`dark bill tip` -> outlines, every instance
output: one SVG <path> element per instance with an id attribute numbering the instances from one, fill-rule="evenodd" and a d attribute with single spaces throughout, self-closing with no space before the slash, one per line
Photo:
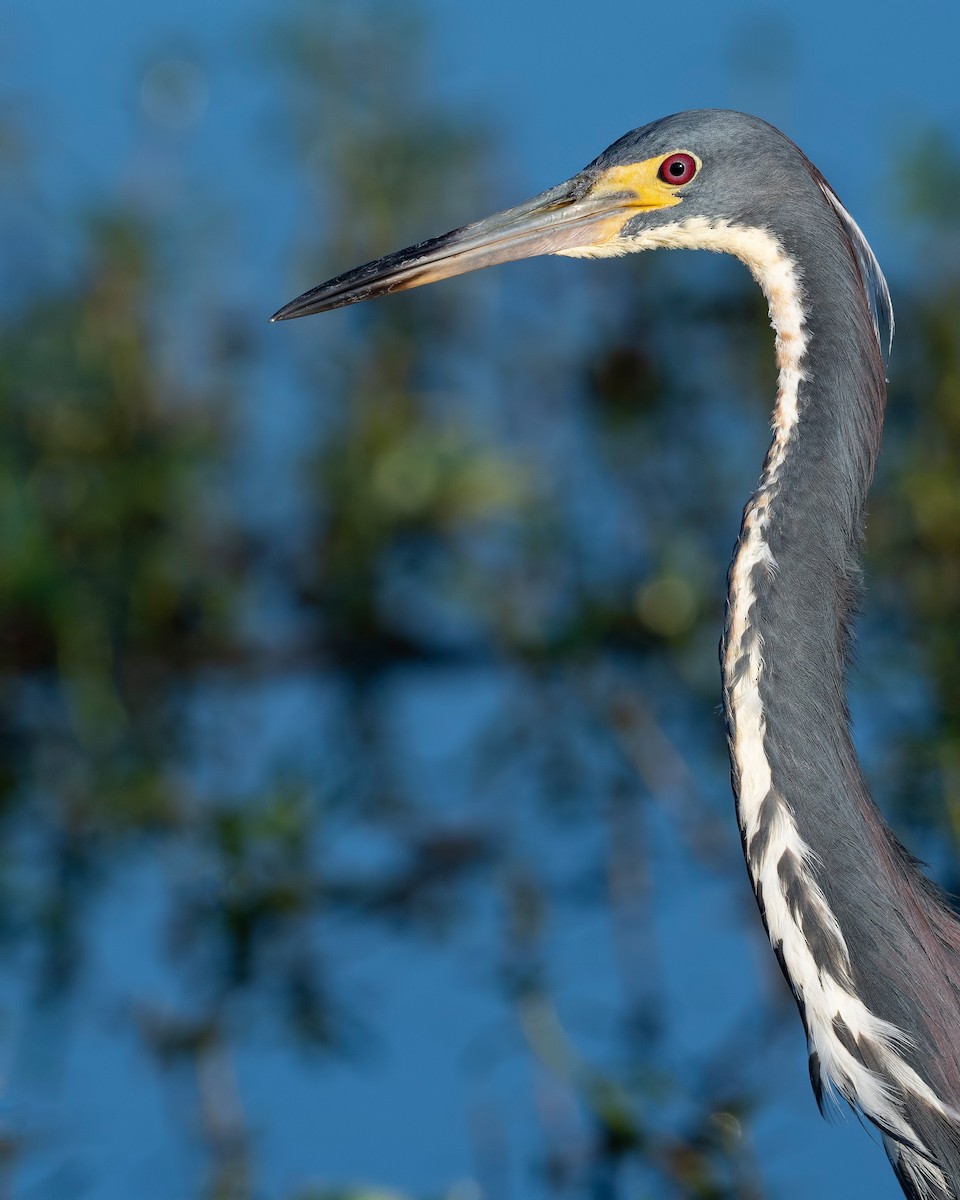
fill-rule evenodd
<path id="1" fill-rule="evenodd" d="M 413 287 L 439 277 L 437 266 L 445 260 L 447 249 L 458 245 L 464 230 L 458 229 L 367 263 L 312 288 L 282 307 L 270 318 L 271 322 L 283 321 L 332 310 Z"/>

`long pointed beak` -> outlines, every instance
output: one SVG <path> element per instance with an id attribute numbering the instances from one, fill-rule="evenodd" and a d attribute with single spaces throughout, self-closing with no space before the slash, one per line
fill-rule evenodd
<path id="1" fill-rule="evenodd" d="M 613 190 L 597 185 L 597 176 L 584 172 L 571 180 L 520 205 L 480 221 L 358 267 L 302 294 L 275 313 L 271 321 L 286 320 L 330 310 L 508 261 L 544 254 L 566 253 L 614 238 L 640 205 L 633 189 Z"/>

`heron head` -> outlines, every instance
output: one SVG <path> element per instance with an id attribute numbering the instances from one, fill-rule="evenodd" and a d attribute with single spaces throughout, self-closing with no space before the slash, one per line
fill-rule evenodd
<path id="1" fill-rule="evenodd" d="M 793 143 L 773 127 L 754 117 L 720 109 L 678 113 L 626 134 L 572 179 L 511 209 L 376 260 L 309 290 L 278 311 L 272 320 L 284 320 L 336 308 L 507 261 L 545 254 L 586 257 L 612 256 L 657 247 L 707 248 L 738 253 L 736 238 L 724 245 L 724 230 L 758 228 L 776 232 L 811 220 L 810 204 L 823 208 L 826 185 Z"/>

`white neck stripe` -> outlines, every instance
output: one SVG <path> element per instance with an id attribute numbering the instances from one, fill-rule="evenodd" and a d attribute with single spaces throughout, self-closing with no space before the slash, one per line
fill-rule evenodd
<path id="1" fill-rule="evenodd" d="M 933 1189 L 945 1183 L 904 1114 L 901 1098 L 909 1091 L 952 1119 L 959 1119 L 905 1061 L 901 1052 L 907 1041 L 904 1033 L 869 1010 L 856 995 L 845 938 L 816 878 L 817 858 L 800 834 L 788 798 L 774 784 L 765 745 L 766 718 L 759 684 L 764 670 L 762 628 L 756 619 L 754 581 L 764 571 L 778 571 L 766 536 L 776 504 L 778 478 L 798 424 L 807 342 L 799 267 L 770 231 L 693 217 L 589 247 L 561 252 L 572 257 L 602 257 L 655 248 L 703 249 L 733 254 L 747 265 L 766 296 L 776 339 L 778 390 L 772 420 L 773 436 L 758 489 L 748 506 L 731 574 L 724 673 L 731 732 L 731 753 L 739 783 L 737 805 L 750 871 L 772 943 L 781 950 L 782 960 L 805 1017 L 811 1052 L 816 1054 L 825 1090 L 832 1084 L 851 1103 L 900 1140 L 899 1155 L 903 1169 Z M 786 854 L 799 866 L 806 906 L 816 909 L 820 928 L 834 933 L 839 973 L 816 961 L 800 917 L 790 907 L 778 867 Z M 834 1023 L 838 1018 L 855 1040 L 868 1043 L 883 1072 L 870 1071 L 839 1038 Z M 764 820 L 768 824 L 759 854 L 749 853 L 765 804 Z"/>

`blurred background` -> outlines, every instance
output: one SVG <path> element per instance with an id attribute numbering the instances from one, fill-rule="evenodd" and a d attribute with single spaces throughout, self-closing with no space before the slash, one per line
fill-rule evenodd
<path id="1" fill-rule="evenodd" d="M 859 5 L 841 2 L 638 5 L 508 0 L 239 0 L 45 3 L 0 7 L 0 1196 L 37 1200 L 701 1200 L 899 1195 L 875 1136 L 821 1122 L 809 1090 L 801 1025 L 764 940 L 740 856 L 720 717 L 717 653 L 727 559 L 765 448 L 774 376 L 767 314 L 743 267 L 705 254 L 523 263 L 320 318 L 271 328 L 265 318 L 299 291 L 356 263 L 483 215 L 567 178 L 627 129 L 683 107 L 744 107 L 783 127 L 818 163 L 867 232 L 891 280 L 898 316 L 886 447 L 871 507 L 867 592 L 851 694 L 859 743 L 877 800 L 944 886 L 960 891 L 960 160 L 955 13 L 935 3 Z"/>

